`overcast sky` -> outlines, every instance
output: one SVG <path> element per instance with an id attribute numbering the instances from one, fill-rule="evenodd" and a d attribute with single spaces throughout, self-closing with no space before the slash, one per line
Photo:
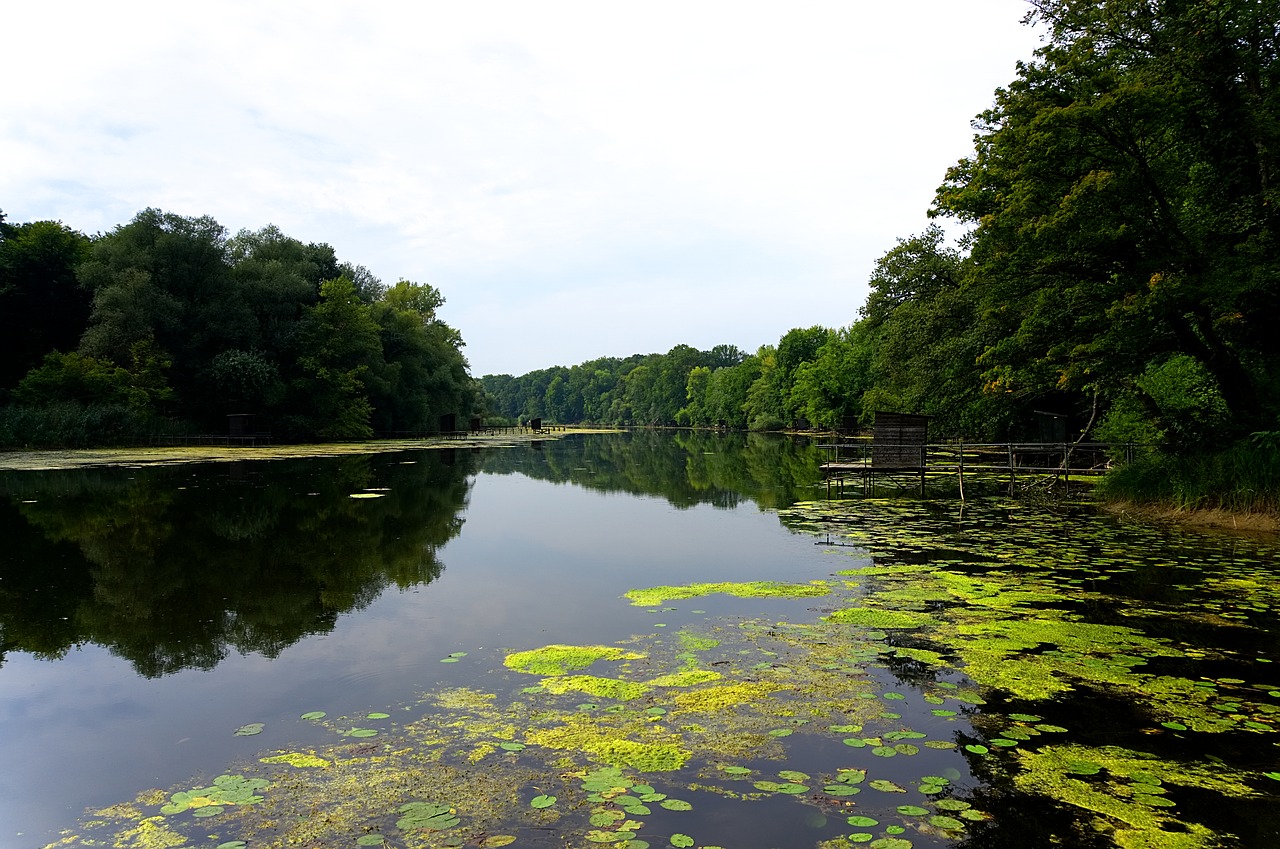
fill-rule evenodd
<path id="1" fill-rule="evenodd" d="M 971 120 L 1039 44 L 1038 32 L 1021 24 L 1024 0 L 936 0 L 773 2 L 560 2 L 556 0 L 412 2 L 61 2 L 7 4 L 0 27 L 5 83 L 0 89 L 0 207 L 14 223 L 52 218 L 91 235 L 127 222 L 143 207 L 215 218 L 231 232 L 273 224 L 298 240 L 330 243 L 341 259 L 366 266 L 387 284 L 403 278 L 435 285 L 447 298 L 442 317 L 462 332 L 474 375 L 522 372 L 591 359 L 728 343 L 753 351 L 794 327 L 847 325 L 856 319 L 876 257 L 929 224 L 925 213 L 946 168 L 972 150 Z"/>

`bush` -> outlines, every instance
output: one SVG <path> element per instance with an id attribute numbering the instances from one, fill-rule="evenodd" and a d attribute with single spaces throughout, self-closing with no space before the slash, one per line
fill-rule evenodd
<path id="1" fill-rule="evenodd" d="M 1280 448 L 1263 440 L 1255 442 L 1244 440 L 1221 452 L 1183 455 L 1158 454 L 1142 458 L 1109 472 L 1098 485 L 1099 494 L 1110 500 L 1163 504 L 1179 509 L 1218 509 L 1242 513 L 1280 513 Z"/>

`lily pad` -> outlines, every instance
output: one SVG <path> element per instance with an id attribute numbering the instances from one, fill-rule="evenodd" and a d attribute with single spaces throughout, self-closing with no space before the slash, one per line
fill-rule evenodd
<path id="1" fill-rule="evenodd" d="M 869 786 L 882 792 L 886 792 L 905 793 L 905 789 L 893 782 L 883 779 L 879 779 L 869 782 Z"/>
<path id="2" fill-rule="evenodd" d="M 695 841 L 687 835 L 680 833 L 675 833 L 670 838 L 670 844 L 678 849 L 686 849 L 695 845 Z"/>
<path id="3" fill-rule="evenodd" d="M 399 811 L 402 815 L 396 822 L 397 827 L 404 831 L 423 829 L 435 831 L 444 830 L 457 826 L 460 821 L 450 806 L 431 802 L 417 801 L 400 806 Z"/>
<path id="4" fill-rule="evenodd" d="M 870 817 L 858 815 L 854 815 L 847 818 L 847 823 L 852 826 L 862 828 L 866 828 L 873 827 L 879 824 L 879 821 Z"/>
<path id="5" fill-rule="evenodd" d="M 665 809 L 675 811 L 685 811 L 692 810 L 693 805 L 685 801 L 677 799 L 668 798 L 659 801 L 659 805 Z"/>
<path id="6" fill-rule="evenodd" d="M 264 730 L 265 724 L 261 722 L 256 722 L 244 725 L 238 728 L 234 732 L 234 736 L 251 736 L 259 734 Z"/>
<path id="7" fill-rule="evenodd" d="M 385 842 L 383 836 L 379 834 L 367 834 L 356 839 L 356 844 L 362 846 L 380 846 Z"/>
<path id="8" fill-rule="evenodd" d="M 300 719 L 315 721 L 324 718 L 327 714 L 323 711 L 311 711 L 301 715 Z"/>
<path id="9" fill-rule="evenodd" d="M 530 802 L 531 807 L 537 809 L 542 809 L 551 807 L 556 803 L 557 799 L 556 795 L 543 794 L 534 797 Z"/>

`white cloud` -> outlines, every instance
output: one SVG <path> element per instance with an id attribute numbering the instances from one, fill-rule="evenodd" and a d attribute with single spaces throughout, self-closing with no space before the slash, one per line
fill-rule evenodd
<path id="1" fill-rule="evenodd" d="M 273 223 L 304 241 L 324 241 L 387 280 L 403 276 L 437 285 L 448 298 L 445 315 L 463 331 L 475 372 L 515 372 L 594 357 L 729 342 L 753 349 L 795 326 L 853 321 L 872 264 L 899 237 L 923 229 L 925 210 L 946 167 L 970 150 L 970 121 L 1038 42 L 1018 21 L 1027 7 L 1017 0 L 924 0 L 891 4 L 815 1 L 796 3 L 425 2 L 407 6 L 387 3 L 29 4 L 8 12 L 0 49 L 25 83 L 0 89 L 0 207 L 15 221 L 55 218 L 88 232 L 111 228 L 146 206 L 217 218 L 232 230 Z"/>

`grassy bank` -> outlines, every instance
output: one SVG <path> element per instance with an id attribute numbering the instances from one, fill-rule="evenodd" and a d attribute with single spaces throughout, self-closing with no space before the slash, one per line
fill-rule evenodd
<path id="1" fill-rule="evenodd" d="M 1152 455 L 1111 471 L 1099 484 L 1098 494 L 1105 502 L 1135 505 L 1143 510 L 1170 513 L 1217 513 L 1225 516 L 1280 518 L 1280 447 L 1242 442 L 1220 452 L 1188 456 Z"/>

